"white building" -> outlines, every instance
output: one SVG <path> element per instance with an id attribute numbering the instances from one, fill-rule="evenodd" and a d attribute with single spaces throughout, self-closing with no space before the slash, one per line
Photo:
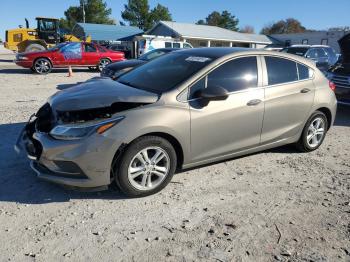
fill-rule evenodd
<path id="1" fill-rule="evenodd" d="M 305 44 L 312 45 L 326 45 L 330 46 L 338 53 L 340 53 L 338 42 L 339 39 L 349 32 L 343 31 L 313 31 L 311 32 L 300 33 L 288 34 L 273 34 L 268 36 L 272 39 L 272 41 L 276 40 L 283 45 Z"/>
<path id="2" fill-rule="evenodd" d="M 214 26 L 190 24 L 188 23 L 182 23 L 166 21 L 161 21 L 146 33 L 149 35 L 167 36 L 184 41 L 189 42 L 194 47 L 241 47 L 262 48 L 269 44 L 273 42 L 265 35 L 242 33 L 233 31 Z"/>

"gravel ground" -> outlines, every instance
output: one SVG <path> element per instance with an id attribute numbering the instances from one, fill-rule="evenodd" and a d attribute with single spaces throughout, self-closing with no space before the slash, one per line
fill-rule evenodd
<path id="1" fill-rule="evenodd" d="M 96 75 L 86 70 L 75 70 L 75 76 L 68 79 L 66 70 L 56 71 L 46 76 L 35 75 L 12 64 L 13 55 L 0 54 L 0 238 L 0 261 L 208 261 L 350 261 L 350 108 L 340 107 L 335 125 L 328 134 L 322 147 L 317 151 L 306 154 L 299 153 L 290 146 L 280 148 L 180 173 L 174 176 L 173 182 L 159 194 L 141 199 L 127 199 L 114 188 L 104 192 L 79 192 L 66 189 L 37 179 L 24 155 L 17 156 L 12 148 L 21 128 L 32 113 L 40 107 L 49 95 L 74 83 L 86 80 Z"/>

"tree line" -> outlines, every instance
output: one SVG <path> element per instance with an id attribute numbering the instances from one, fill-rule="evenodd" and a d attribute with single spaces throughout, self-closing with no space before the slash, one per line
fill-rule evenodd
<path id="1" fill-rule="evenodd" d="M 124 9 L 121 13 L 121 16 L 125 22 L 121 21 L 119 24 L 124 25 L 127 23 L 132 26 L 136 26 L 145 31 L 151 29 L 154 25 L 160 21 L 172 21 L 172 16 L 168 8 L 158 3 L 155 7 L 151 8 L 149 4 L 148 0 L 128 0 L 128 3 L 124 5 Z M 76 23 L 83 22 L 85 13 L 85 23 L 108 24 L 117 24 L 116 20 L 110 18 L 112 11 L 103 0 L 80 0 L 80 4 L 77 6 L 71 6 L 64 12 L 65 18 L 60 18 L 60 27 L 69 30 L 71 30 Z M 247 33 L 255 33 L 254 27 L 250 25 L 239 27 L 239 19 L 228 11 L 226 10 L 220 12 L 214 11 L 205 18 L 197 21 L 196 24 L 201 25 L 207 25 L 221 27 L 229 30 Z M 292 33 L 300 33 L 308 31 L 313 31 L 307 29 L 297 20 L 293 18 L 289 18 L 265 25 L 259 33 L 267 35 L 273 34 Z"/>

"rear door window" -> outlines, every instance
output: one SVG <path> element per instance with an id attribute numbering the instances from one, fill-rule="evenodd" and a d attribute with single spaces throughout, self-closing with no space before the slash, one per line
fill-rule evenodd
<path id="1" fill-rule="evenodd" d="M 297 81 L 298 79 L 297 65 L 296 62 L 286 59 L 282 58 L 265 56 L 265 60 L 267 69 L 268 79 L 268 85 L 273 85 Z"/>
<path id="2" fill-rule="evenodd" d="M 173 48 L 180 48 L 181 47 L 180 43 L 173 43 Z"/>
<path id="3" fill-rule="evenodd" d="M 84 43 L 84 51 L 87 52 L 96 52 L 97 51 L 95 47 L 96 46 L 94 46 L 91 44 L 86 43 L 85 45 Z"/>
<path id="4" fill-rule="evenodd" d="M 103 47 L 99 46 L 97 46 L 97 47 L 100 53 L 101 52 L 106 52 L 106 51 Z"/>

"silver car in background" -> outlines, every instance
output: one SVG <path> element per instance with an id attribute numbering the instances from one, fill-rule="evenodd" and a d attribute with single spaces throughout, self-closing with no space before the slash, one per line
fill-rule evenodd
<path id="1" fill-rule="evenodd" d="M 170 181 L 175 171 L 194 167 L 288 144 L 296 144 L 298 149 L 304 152 L 313 151 L 321 145 L 335 118 L 337 102 L 331 85 L 313 63 L 301 57 L 284 53 L 235 48 L 201 48 L 176 51 L 142 65 L 123 75 L 116 81 L 104 78 L 94 79 L 54 94 L 27 124 L 17 142 L 17 149 L 25 147 L 33 168 L 40 178 L 53 182 L 78 187 L 100 187 L 115 182 L 126 195 L 134 197 L 153 194 L 164 188 Z"/>

